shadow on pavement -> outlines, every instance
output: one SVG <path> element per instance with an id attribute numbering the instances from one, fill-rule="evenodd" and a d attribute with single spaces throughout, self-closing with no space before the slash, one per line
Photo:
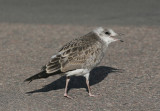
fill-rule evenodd
<path id="1" fill-rule="evenodd" d="M 113 72 L 121 72 L 119 73 L 123 72 L 123 70 L 110 67 L 102 66 L 101 66 L 94 68 L 90 73 L 90 84 L 91 86 L 100 82 L 108 76 L 108 74 L 112 73 Z M 31 94 L 41 92 L 48 92 L 53 90 L 57 90 L 60 89 L 65 88 L 66 77 L 64 76 L 61 77 L 55 81 L 43 87 L 43 88 L 28 92 L 25 94 Z M 71 79 L 69 83 L 68 90 L 68 91 L 73 88 L 86 88 L 87 91 L 87 86 L 85 80 L 86 79 L 82 76 L 76 76 L 78 77 L 73 76 L 72 78 L 71 76 Z"/>

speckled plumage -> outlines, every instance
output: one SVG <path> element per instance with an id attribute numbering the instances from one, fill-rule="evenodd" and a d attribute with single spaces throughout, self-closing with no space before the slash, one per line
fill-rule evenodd
<path id="1" fill-rule="evenodd" d="M 86 79 L 86 83 L 88 88 L 89 94 L 89 96 L 95 96 L 91 94 L 91 92 L 89 84 L 89 75 L 91 70 L 100 63 L 102 59 L 104 54 L 107 47 L 110 43 L 119 40 L 111 37 L 116 36 L 118 35 L 114 32 L 114 31 L 110 29 L 105 32 L 105 30 L 103 28 L 99 27 L 85 35 L 78 38 L 76 38 L 69 42 L 61 48 L 57 54 L 52 56 L 50 61 L 42 68 L 42 72 L 39 73 L 25 80 L 26 81 L 31 81 L 36 79 L 45 78 L 49 77 L 49 76 L 61 73 L 61 74 L 66 75 L 66 84 L 64 96 L 70 98 L 67 93 L 67 90 L 68 84 L 70 80 L 70 76 L 84 76 Z"/>
<path id="2" fill-rule="evenodd" d="M 78 69 L 88 69 L 89 71 L 94 67 L 101 61 L 103 54 L 103 45 L 104 45 L 103 41 L 99 38 L 97 34 L 93 32 L 90 32 L 84 36 L 77 38 L 69 42 L 61 48 L 57 55 L 54 56 L 46 66 L 46 69 L 47 73 L 52 73 L 58 70 L 59 68 L 62 72 L 66 72 Z"/>

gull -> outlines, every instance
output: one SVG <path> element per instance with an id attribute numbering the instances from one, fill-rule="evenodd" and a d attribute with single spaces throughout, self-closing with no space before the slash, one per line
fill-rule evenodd
<path id="1" fill-rule="evenodd" d="M 105 30 L 104 28 L 100 27 L 99 27 L 97 28 L 85 35 L 74 39 L 64 45 L 56 54 L 52 56 L 49 62 L 43 67 L 41 72 L 26 79 L 25 82 L 28 81 L 29 81 L 29 83 L 33 80 L 42 78 L 46 78 L 53 75 L 60 74 L 66 76 L 66 82 L 64 94 L 64 97 L 71 98 L 73 98 L 68 95 L 67 90 L 69 81 L 71 76 L 83 76 L 86 78 L 86 82 L 88 90 L 89 96 L 96 96 L 92 94 L 91 91 L 89 83 L 89 79 L 90 71 L 100 63 L 104 55 L 109 44 L 116 41 L 119 41 L 124 42 L 121 40 L 113 37 L 115 37 L 121 35 L 116 33 L 111 29 L 109 29 Z"/>

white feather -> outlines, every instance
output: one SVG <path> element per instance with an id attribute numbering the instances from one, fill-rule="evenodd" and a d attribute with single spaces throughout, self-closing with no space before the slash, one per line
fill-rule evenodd
<path id="1" fill-rule="evenodd" d="M 89 80 L 89 73 L 87 73 L 83 76 L 88 80 Z"/>
<path id="2" fill-rule="evenodd" d="M 113 31 L 112 29 L 108 29 L 108 30 L 111 34 L 109 35 L 113 36 L 117 36 L 118 34 Z"/>
<path id="3" fill-rule="evenodd" d="M 61 55 L 63 53 L 60 52 L 58 53 L 57 54 L 52 56 L 51 59 L 55 58 L 57 55 Z"/>
<path id="4" fill-rule="evenodd" d="M 68 77 L 69 76 L 73 76 L 71 75 L 78 76 L 84 75 L 90 72 L 89 71 L 88 69 L 75 69 L 77 70 L 70 71 L 66 73 Z"/>
<path id="5" fill-rule="evenodd" d="M 58 55 L 54 55 L 50 58 L 54 58 Z"/>
<path id="6" fill-rule="evenodd" d="M 97 28 L 92 31 L 98 35 L 99 36 L 103 31 L 104 33 L 104 29 L 101 27 L 99 27 Z"/>
<path id="7" fill-rule="evenodd" d="M 111 37 L 112 36 L 117 36 L 117 32 L 116 34 L 112 29 L 108 29 L 108 31 L 112 34 L 109 35 L 105 34 L 105 32 L 103 28 L 101 27 L 99 27 L 95 29 L 94 28 L 93 32 L 98 35 L 101 39 L 102 40 L 106 43 L 107 46 L 112 42 L 119 40 Z"/>

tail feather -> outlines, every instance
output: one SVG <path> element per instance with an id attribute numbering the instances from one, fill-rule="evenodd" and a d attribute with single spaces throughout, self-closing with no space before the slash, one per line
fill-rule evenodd
<path id="1" fill-rule="evenodd" d="M 39 73 L 34 75 L 30 77 L 23 81 L 25 82 L 29 81 L 29 83 L 36 79 L 45 78 L 46 78 L 50 75 L 47 75 L 45 71 L 43 71 L 39 72 Z"/>
<path id="2" fill-rule="evenodd" d="M 57 57 L 53 58 L 52 58 L 50 62 L 46 65 L 46 69 L 45 69 L 47 73 L 53 73 L 59 70 L 60 70 L 61 66 L 60 61 L 59 63 L 59 58 Z"/>
<path id="3" fill-rule="evenodd" d="M 29 83 L 36 79 L 46 78 L 52 75 L 61 74 L 62 72 L 60 70 L 60 66 L 61 68 L 59 61 L 60 57 L 59 59 L 59 56 L 55 56 L 55 57 L 51 59 L 49 63 L 41 68 L 41 72 L 39 72 L 39 73 L 34 75 L 30 77 L 25 80 L 24 81 L 24 82 L 29 81 Z"/>
<path id="4" fill-rule="evenodd" d="M 37 74 L 34 75 L 30 77 L 23 81 L 25 82 L 29 81 L 29 83 L 33 81 L 34 80 L 44 78 L 46 78 L 53 75 L 59 74 L 63 73 L 59 70 L 53 73 L 49 73 L 51 74 L 46 73 L 46 71 L 42 71 Z"/>
<path id="5" fill-rule="evenodd" d="M 60 70 L 60 64 L 55 64 L 57 65 L 50 65 L 46 67 L 47 74 L 48 73 L 52 73 L 58 70 Z"/>

